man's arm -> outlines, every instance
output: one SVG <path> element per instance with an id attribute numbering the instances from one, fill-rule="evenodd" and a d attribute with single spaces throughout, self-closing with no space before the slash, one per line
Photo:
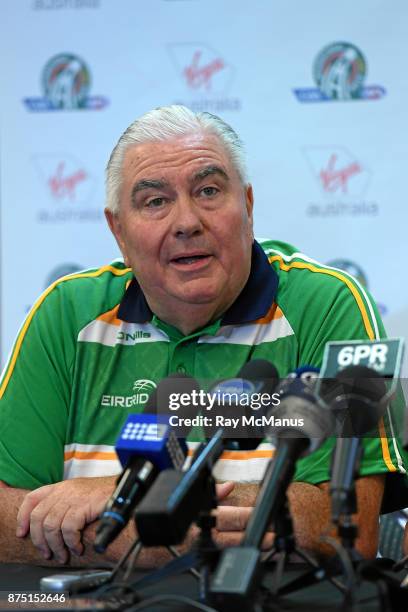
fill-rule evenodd
<path id="1" fill-rule="evenodd" d="M 317 485 L 299 482 L 294 482 L 289 486 L 288 495 L 290 510 L 293 521 L 296 540 L 299 546 L 316 554 L 333 554 L 333 548 L 321 540 L 321 535 L 328 535 L 335 536 L 336 532 L 331 523 L 331 512 L 329 486 L 327 482 Z M 356 541 L 356 547 L 363 557 L 372 558 L 376 556 L 378 545 L 378 531 L 379 515 L 383 493 L 385 476 L 381 474 L 356 479 L 357 502 L 359 511 L 352 517 L 358 527 L 358 537 Z M 225 500 L 219 509 L 220 519 L 217 523 L 218 534 L 217 539 L 222 542 L 224 538 L 231 539 L 228 532 L 235 528 L 244 529 L 250 514 L 250 509 L 246 507 L 254 505 L 258 487 L 250 484 L 236 484 L 232 495 Z M 264 545 L 270 544 L 272 534 L 268 534 L 268 538 Z M 238 504 L 238 508 L 232 508 L 233 504 Z"/>
<path id="2" fill-rule="evenodd" d="M 335 536 L 337 532 L 331 523 L 331 510 L 329 488 L 329 483 L 325 482 L 317 486 L 299 482 L 294 482 L 289 486 L 288 495 L 297 542 L 300 547 L 318 554 L 333 554 L 333 548 L 322 542 L 320 538 L 321 534 Z M 375 558 L 378 547 L 379 517 L 384 488 L 385 477 L 384 473 L 360 478 L 356 480 L 357 506 L 358 512 L 352 517 L 358 528 L 358 536 L 356 540 L 356 548 L 364 558 Z"/>
<path id="3" fill-rule="evenodd" d="M 0 481 L 0 563 L 8 561 L 46 565 L 95 565 L 104 562 L 117 562 L 124 552 L 136 538 L 136 531 L 132 520 L 129 524 L 109 547 L 104 555 L 99 555 L 93 551 L 93 546 L 98 518 L 115 486 L 116 477 L 102 477 L 100 478 L 81 478 L 64 481 L 30 491 L 9 487 Z M 142 550 L 137 564 L 144 567 L 155 567 L 171 559 L 166 549 L 153 547 Z M 239 541 L 243 529 L 230 520 L 230 527 L 224 530 L 220 538 L 225 545 L 233 545 Z M 217 486 L 217 495 L 220 500 L 229 495 L 234 487 L 234 483 L 224 483 Z M 197 529 L 192 527 L 182 548 L 187 549 L 193 542 Z M 234 519 L 238 508 L 233 508 Z M 19 537 L 15 536 L 18 529 Z"/>
<path id="4" fill-rule="evenodd" d="M 28 535 L 23 538 L 16 537 L 16 518 L 20 507 L 28 491 L 20 489 L 6 488 L 0 488 L 0 506 L 2 510 L 0 514 L 0 563 L 11 562 L 60 567 L 62 563 L 53 556 L 47 559 L 43 557 Z M 129 524 L 109 547 L 105 554 L 101 555 L 94 552 L 93 547 L 97 523 L 93 522 L 85 527 L 82 534 L 83 551 L 81 556 L 67 554 L 66 565 L 76 567 L 80 566 L 93 567 L 105 562 L 116 563 L 124 552 L 136 538 L 136 533 L 133 523 Z M 139 560 L 139 565 L 145 567 L 155 567 L 170 560 L 170 556 L 165 548 L 151 548 L 142 550 Z"/>
<path id="5" fill-rule="evenodd" d="M 90 525 L 96 518 L 113 489 L 115 481 L 114 477 L 88 479 L 87 487 L 77 485 L 73 486 L 71 481 L 66 481 L 31 491 L 9 487 L 0 481 L 0 562 L 12 561 L 37 564 L 58 565 L 62 563 L 69 563 L 73 565 L 94 564 L 106 559 L 93 553 L 92 546 L 95 525 Z M 114 561 L 120 554 L 117 548 L 124 549 L 125 542 L 130 540 L 133 535 L 130 525 L 121 540 L 120 546 L 109 548 L 109 560 Z M 87 499 L 80 511 L 75 506 L 75 500 L 81 497 Z M 61 528 L 64 518 L 68 515 L 63 534 Z M 69 508 L 71 508 L 71 525 L 69 521 Z M 60 527 L 56 530 L 56 523 L 59 519 Z M 75 486 L 78 492 L 73 496 Z M 18 526 L 20 535 L 16 535 Z M 43 502 L 42 508 L 40 502 L 41 498 Z M 66 547 L 70 543 L 70 550 Z M 58 510 L 63 510 L 62 515 Z"/>

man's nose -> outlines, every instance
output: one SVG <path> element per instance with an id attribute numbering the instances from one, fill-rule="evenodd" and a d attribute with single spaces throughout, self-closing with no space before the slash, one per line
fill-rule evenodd
<path id="1" fill-rule="evenodd" d="M 203 226 L 199 208 L 192 198 L 188 196 L 183 196 L 178 198 L 175 206 L 174 207 L 174 219 L 173 230 L 176 237 L 187 237 L 202 232 Z"/>

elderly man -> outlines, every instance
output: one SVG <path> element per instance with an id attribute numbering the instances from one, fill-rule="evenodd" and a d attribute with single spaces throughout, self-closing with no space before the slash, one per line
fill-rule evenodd
<path id="1" fill-rule="evenodd" d="M 22 327 L 1 381 L 0 464 L 0 555 L 3 560 L 67 563 L 73 554 L 89 562 L 96 561 L 91 550 L 95 521 L 112 491 L 119 466 L 114 453 L 114 442 L 128 413 L 141 410 L 139 387 L 156 384 L 171 372 L 183 372 L 202 380 L 234 376 L 245 362 L 258 356 L 273 361 L 282 376 L 303 363 L 319 366 L 327 340 L 379 337 L 384 333 L 373 302 L 351 276 L 308 259 L 284 243 L 268 241 L 258 245 L 253 236 L 253 192 L 246 175 L 241 141 L 232 129 L 219 118 L 206 113 L 196 114 L 179 105 L 148 112 L 126 130 L 112 153 L 107 170 L 107 220 L 125 260 L 69 276 L 55 282 L 37 301 Z M 237 544 L 246 525 L 270 451 L 266 446 L 244 454 L 226 453 L 217 468 L 217 476 L 224 484 L 219 484 L 216 538 L 221 545 Z M 327 442 L 318 452 L 300 462 L 288 495 L 299 545 L 312 550 L 321 550 L 320 536 L 330 525 L 328 485 L 331 445 Z M 360 511 L 356 518 L 359 526 L 358 550 L 368 558 L 376 555 L 378 520 L 386 474 L 404 470 L 397 441 L 388 437 L 381 422 L 379 438 L 367 441 L 357 492 Z M 109 550 L 115 559 L 135 534 L 130 526 Z M 157 563 L 161 556 L 150 550 L 144 561 Z"/>

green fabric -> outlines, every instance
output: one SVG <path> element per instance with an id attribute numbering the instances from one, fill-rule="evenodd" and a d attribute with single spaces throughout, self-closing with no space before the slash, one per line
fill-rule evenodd
<path id="1" fill-rule="evenodd" d="M 157 383 L 172 372 L 184 372 L 202 381 L 234 377 L 245 362 L 255 358 L 266 358 L 275 364 L 282 377 L 303 363 L 320 367 L 327 340 L 364 339 L 368 337 L 368 328 L 377 326 L 381 337 L 384 330 L 374 303 L 363 292 L 355 280 L 342 272 L 340 279 L 323 266 L 296 255 L 294 248 L 284 243 L 268 241 L 261 244 L 280 278 L 276 301 L 284 316 L 258 328 L 251 323 L 225 327 L 218 321 L 187 337 L 154 316 L 151 322 L 140 325 L 116 321 L 110 324 L 96 319 L 120 303 L 132 274 L 120 261 L 103 268 L 72 275 L 56 282 L 38 307 L 34 307 L 21 331 L 0 382 L 0 479 L 15 487 L 34 488 L 61 480 L 63 476 L 64 450 L 72 444 L 113 445 L 128 414 L 142 410 L 141 391 L 133 388 L 136 381 L 147 380 Z M 390 456 L 388 463 L 384 460 L 380 439 L 367 440 L 362 467 L 363 475 L 400 469 L 395 444 L 390 440 L 385 443 Z M 315 483 L 327 480 L 332 442 L 328 441 L 311 456 L 299 461 L 295 479 Z M 249 343 L 226 341 L 237 331 L 248 332 Z M 280 334 L 281 325 L 286 320 L 291 331 Z M 277 339 L 269 339 L 276 329 Z M 367 320 L 364 325 L 362 308 Z"/>

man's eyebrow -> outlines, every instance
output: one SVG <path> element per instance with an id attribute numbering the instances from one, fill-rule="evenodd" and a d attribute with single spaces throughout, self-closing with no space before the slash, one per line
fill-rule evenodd
<path id="1" fill-rule="evenodd" d="M 135 201 L 136 194 L 140 191 L 153 188 L 154 189 L 163 189 L 169 186 L 168 182 L 160 179 L 142 179 L 135 184 L 132 189 L 131 196 L 131 201 Z"/>
<path id="2" fill-rule="evenodd" d="M 196 172 L 192 177 L 192 182 L 196 182 L 205 178 L 212 175 L 218 175 L 222 176 L 225 180 L 229 180 L 227 173 L 220 166 L 214 165 L 210 165 Z"/>

